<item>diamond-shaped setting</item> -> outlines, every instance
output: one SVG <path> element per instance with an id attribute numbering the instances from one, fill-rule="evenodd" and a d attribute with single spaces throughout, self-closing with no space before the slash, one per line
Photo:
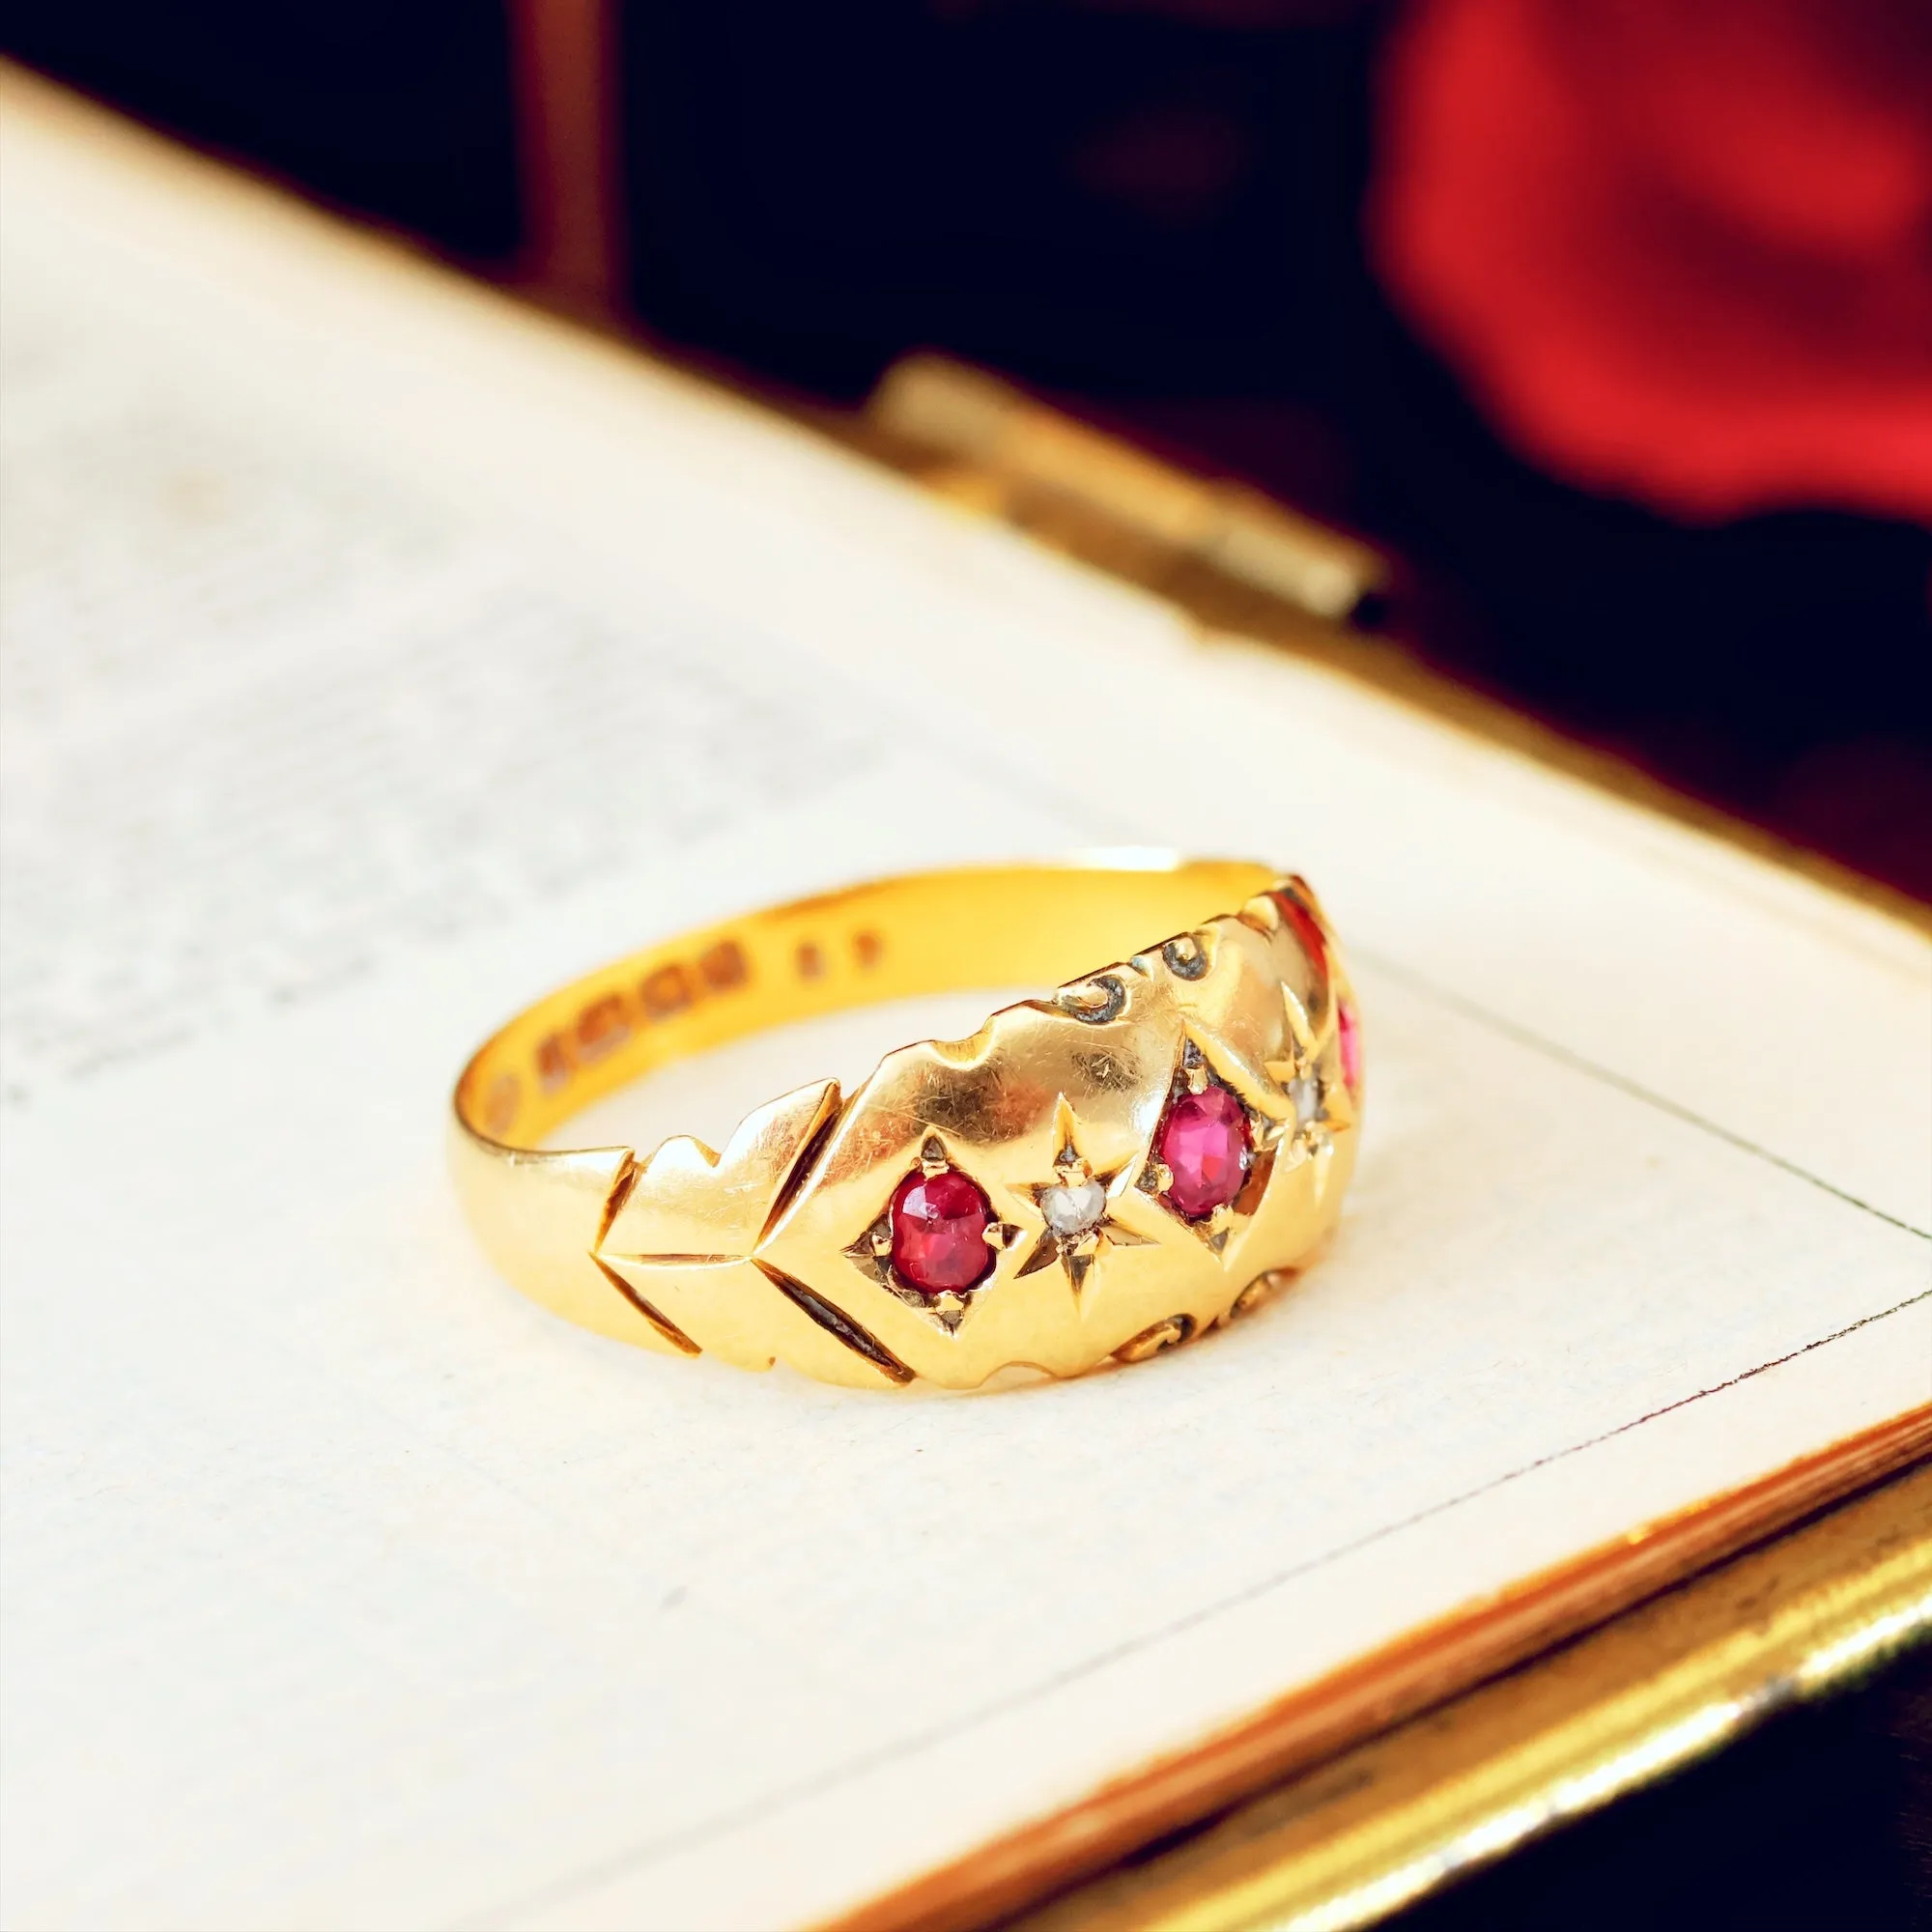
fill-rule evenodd
<path id="1" fill-rule="evenodd" d="M 1253 1134 L 1246 1110 L 1235 1094 L 1219 1085 L 1206 1085 L 1201 1091 L 1184 1093 L 1172 1104 L 1157 1142 L 1159 1157 L 1170 1178 L 1164 1193 L 1170 1204 L 1189 1221 L 1202 1221 L 1236 1199 L 1245 1185 L 1253 1156 Z"/>
<path id="2" fill-rule="evenodd" d="M 999 1218 L 982 1187 L 962 1170 L 952 1165 L 938 1135 L 928 1135 L 921 1148 L 918 1165 L 901 1179 L 882 1212 L 843 1253 L 866 1276 L 950 1333 L 956 1331 L 975 1298 L 995 1274 L 1002 1254 L 1021 1237 L 1022 1230 Z"/>
<path id="3" fill-rule="evenodd" d="M 966 1175 L 950 1166 L 933 1175 L 921 1170 L 907 1176 L 895 1190 L 890 1209 L 891 1264 L 899 1280 L 917 1292 L 932 1297 L 959 1293 L 976 1286 L 993 1269 L 997 1252 L 987 1238 L 997 1222 L 985 1193 Z"/>

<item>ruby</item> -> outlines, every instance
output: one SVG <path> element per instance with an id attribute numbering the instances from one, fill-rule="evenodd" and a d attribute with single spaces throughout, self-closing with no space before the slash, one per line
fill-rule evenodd
<path id="1" fill-rule="evenodd" d="M 1252 1143 L 1249 1120 L 1239 1101 L 1227 1089 L 1212 1085 L 1199 1093 L 1182 1095 L 1171 1108 L 1159 1139 L 1159 1157 L 1171 1176 L 1165 1197 L 1188 1219 L 1203 1219 L 1238 1195 L 1247 1178 Z"/>
<path id="2" fill-rule="evenodd" d="M 1277 891 L 1272 896 L 1276 905 L 1294 933 L 1305 954 L 1318 971 L 1325 976 L 1328 970 L 1326 942 L 1319 923 L 1309 909 L 1289 893 Z"/>
<path id="3" fill-rule="evenodd" d="M 1344 1079 L 1351 1094 L 1359 1094 L 1361 1079 L 1361 1047 L 1358 1016 L 1351 1003 L 1345 999 L 1338 1001 L 1336 1016 L 1339 1055 Z"/>
<path id="4" fill-rule="evenodd" d="M 984 1236 L 994 1218 L 986 1195 L 964 1173 L 949 1168 L 931 1176 L 920 1171 L 907 1176 L 895 1192 L 890 1211 L 893 1269 L 906 1285 L 930 1297 L 974 1287 L 991 1270 L 996 1258 Z"/>

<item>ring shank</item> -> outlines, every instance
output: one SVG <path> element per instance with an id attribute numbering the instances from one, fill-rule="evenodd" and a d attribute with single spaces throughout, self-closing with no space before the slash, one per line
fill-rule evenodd
<path id="1" fill-rule="evenodd" d="M 534 1150 L 574 1113 L 660 1066 L 767 1028 L 874 1002 L 982 986 L 1059 985 L 1226 912 L 1274 882 L 1272 868 L 1236 861 L 1184 862 L 1134 854 L 1131 861 L 963 868 L 895 877 L 752 913 L 640 951 L 556 990 L 519 1015 L 482 1046 L 461 1077 L 454 1101 L 465 1133 L 500 1151 Z"/>

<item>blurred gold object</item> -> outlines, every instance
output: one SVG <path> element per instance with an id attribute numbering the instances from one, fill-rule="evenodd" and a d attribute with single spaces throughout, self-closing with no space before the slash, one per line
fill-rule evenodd
<path id="1" fill-rule="evenodd" d="M 1538 1834 L 1721 1747 L 1794 1700 L 1824 1694 L 1932 1634 L 1932 1403 L 1748 1483 L 1655 1520 L 1411 1631 L 1177 1752 L 1127 1768 L 1084 1797 L 826 1924 L 821 1932 L 962 1932 L 996 1923 L 1014 1932 L 1308 1932 L 1365 1924 Z M 1162 1837 L 1174 1841 L 1151 1856 L 1131 1854 Z"/>
<path id="2" fill-rule="evenodd" d="M 1552 1828 L 1713 1751 L 1777 1710 L 1828 1692 L 1932 1633 L 1932 1469 L 1923 1468 L 1634 1611 L 1524 1674 L 1514 1674 L 1363 1745 L 1237 1808 L 1175 1849 L 1007 1923 L 1013 1932 L 1333 1932 L 1367 1924 Z"/>
<path id="3" fill-rule="evenodd" d="M 1261 1280 L 1305 1260 L 1335 1220 L 1353 1161 L 1360 1089 L 1359 1028 L 1346 972 L 1307 886 L 1250 864 L 1122 855 L 1074 865 L 971 869 L 896 878 L 735 920 L 631 956 L 549 996 L 486 1043 L 458 1082 L 452 1146 L 454 1174 L 471 1223 L 497 1266 L 520 1289 L 572 1321 L 665 1353 L 711 1352 L 752 1370 L 781 1360 L 817 1378 L 877 1389 L 914 1378 L 971 1388 L 1010 1364 L 1063 1376 L 1156 1353 L 1227 1320 Z M 831 1079 L 804 1086 L 748 1116 L 721 1152 L 680 1136 L 642 1158 L 624 1146 L 548 1152 L 540 1145 L 572 1113 L 651 1068 L 765 1027 L 907 994 L 1059 981 L 1056 993 L 999 1010 L 968 1040 L 916 1043 L 891 1054 L 848 1100 Z"/>
<path id="4" fill-rule="evenodd" d="M 893 365 L 867 405 L 868 425 L 896 441 L 937 454 L 943 467 L 925 466 L 924 480 L 977 508 L 1002 514 L 1050 534 L 1068 515 L 1088 521 L 1090 543 L 1104 529 L 1112 546 L 1141 547 L 1150 556 L 1198 564 L 1327 622 L 1344 623 L 1387 583 L 1386 561 L 1369 546 L 1295 514 L 1246 486 L 1194 477 L 1043 405 L 993 376 L 942 357 L 919 354 Z"/>

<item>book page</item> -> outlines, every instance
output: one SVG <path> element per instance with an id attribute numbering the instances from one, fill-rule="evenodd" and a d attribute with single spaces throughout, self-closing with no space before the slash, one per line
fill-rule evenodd
<path id="1" fill-rule="evenodd" d="M 0 142 L 4 945 L 5 1736 L 0 1913 L 33 1927 L 797 1926 L 872 1898 L 1468 1601 L 1932 1398 L 1932 958 L 1922 938 L 1870 911 L 1287 656 L 1198 635 L 1168 608 L 946 509 L 804 434 L 14 81 Z M 1369 1100 L 1355 1190 L 1330 1255 L 1252 1319 L 1134 1370 L 981 1392 L 872 1395 L 634 1351 L 554 1321 L 495 1278 L 462 1226 L 441 1164 L 448 1088 L 475 1042 L 529 999 L 610 956 L 735 910 L 895 869 L 1105 844 L 1262 856 L 1312 878 L 1348 947 L 1364 1011 Z M 618 1133 L 724 1135 L 746 1104 L 984 1013 L 990 993 L 759 1038 L 608 1103 Z"/>

